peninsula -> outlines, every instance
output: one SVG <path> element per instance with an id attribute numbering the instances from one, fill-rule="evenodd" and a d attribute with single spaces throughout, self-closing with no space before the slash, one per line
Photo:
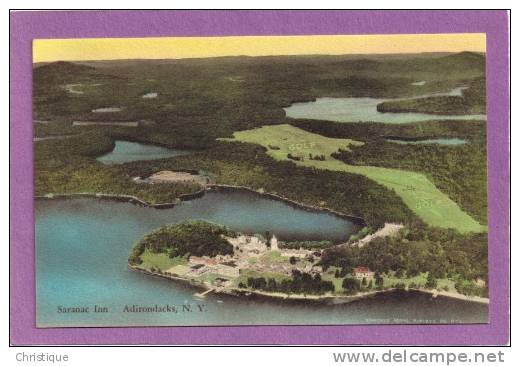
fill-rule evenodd
<path id="1" fill-rule="evenodd" d="M 381 229 L 358 240 L 354 236 L 346 243 L 335 244 L 325 241 L 284 242 L 278 240 L 276 236 L 269 233 L 264 235 L 237 233 L 223 226 L 203 221 L 191 220 L 179 224 L 161 227 L 146 235 L 135 245 L 129 258 L 129 268 L 145 273 L 183 282 L 205 290 L 197 295 L 202 297 L 212 292 L 234 295 L 257 295 L 276 298 L 338 302 L 352 301 L 386 291 L 405 290 L 421 291 L 466 300 L 487 303 L 488 299 L 482 297 L 484 283 L 464 284 L 455 278 L 435 279 L 431 273 L 405 274 L 401 271 L 389 271 L 383 274 L 376 272 L 365 266 L 351 264 L 338 267 L 330 264 L 328 260 L 332 251 L 341 249 L 362 251 L 366 244 L 375 239 L 384 239 L 397 235 L 404 226 L 396 224 L 387 224 Z"/>

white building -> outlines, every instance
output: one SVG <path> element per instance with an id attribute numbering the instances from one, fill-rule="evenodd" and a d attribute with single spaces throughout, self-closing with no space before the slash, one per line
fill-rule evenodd
<path id="1" fill-rule="evenodd" d="M 270 240 L 270 249 L 273 251 L 279 251 L 278 242 L 278 241 L 275 235 L 273 235 Z"/>
<path id="2" fill-rule="evenodd" d="M 281 256 L 288 257 L 304 258 L 308 255 L 312 253 L 311 252 L 303 249 L 285 249 L 281 251 Z"/>

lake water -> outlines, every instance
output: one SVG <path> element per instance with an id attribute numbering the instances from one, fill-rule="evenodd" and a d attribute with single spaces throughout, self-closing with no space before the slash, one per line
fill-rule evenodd
<path id="1" fill-rule="evenodd" d="M 288 118 L 300 118 L 332 121 L 339 122 L 376 122 L 396 124 L 434 120 L 469 120 L 476 119 L 481 120 L 486 119 L 486 115 L 481 114 L 471 115 L 439 115 L 420 113 L 384 113 L 377 111 L 377 105 L 386 101 L 399 100 L 401 99 L 361 98 L 356 97 L 350 98 L 318 98 L 313 102 L 295 103 L 284 109 Z M 415 96 L 414 98 L 420 98 L 434 96 L 460 96 L 465 87 L 457 87 L 445 93 L 435 93 Z"/>
<path id="2" fill-rule="evenodd" d="M 175 282 L 130 271 L 127 267 L 127 257 L 134 243 L 146 233 L 164 224 L 177 222 L 190 218 L 207 220 L 226 225 L 236 230 L 263 232 L 267 229 L 281 238 L 316 238 L 343 239 L 360 227 L 330 214 L 305 211 L 249 192 L 210 192 L 202 198 L 184 203 L 174 208 L 163 210 L 141 207 L 127 203 L 85 198 L 62 200 L 36 200 L 36 264 L 37 322 L 40 327 L 61 326 L 220 325 L 285 324 L 341 324 L 486 322 L 488 306 L 439 297 L 433 300 L 430 295 L 411 293 L 386 294 L 354 303 L 339 305 L 297 304 L 280 301 L 212 295 L 203 300 L 198 300 L 192 296 L 197 290 Z M 189 305 L 196 309 L 200 304 L 204 311 L 170 313 L 123 312 L 125 306 Z M 89 306 L 91 310 L 96 305 L 108 308 L 109 313 L 58 313 L 58 306 L 67 307 Z"/>
<path id="3" fill-rule="evenodd" d="M 451 146 L 466 144 L 467 142 L 466 140 L 458 138 L 439 138 L 435 139 L 415 140 L 406 140 L 392 139 L 388 138 L 385 140 L 393 143 L 404 144 L 437 144 Z"/>
<path id="4" fill-rule="evenodd" d="M 105 164 L 120 164 L 134 161 L 151 160 L 168 158 L 188 154 L 191 152 L 185 150 L 171 149 L 163 147 L 126 141 L 118 141 L 115 142 L 115 148 L 110 152 L 102 156 L 97 158 L 97 160 Z"/>

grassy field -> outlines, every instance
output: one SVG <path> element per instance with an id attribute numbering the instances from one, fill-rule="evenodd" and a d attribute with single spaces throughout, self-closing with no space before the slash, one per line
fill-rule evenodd
<path id="1" fill-rule="evenodd" d="M 228 141 L 238 140 L 242 142 L 259 144 L 267 148 L 269 155 L 277 160 L 289 160 L 298 165 L 320 169 L 345 172 L 363 175 L 392 190 L 401 197 L 404 203 L 426 223 L 432 226 L 444 228 L 452 228 L 464 233 L 485 231 L 486 227 L 481 225 L 465 212 L 461 210 L 459 206 L 443 193 L 422 174 L 403 170 L 368 166 L 360 166 L 348 165 L 329 156 L 340 149 L 346 150 L 352 145 L 360 145 L 364 143 L 348 139 L 340 139 L 330 138 L 308 132 L 290 125 L 282 124 L 235 132 L 232 139 L 222 139 Z M 308 158 L 323 155 L 326 160 L 316 160 Z M 289 154 L 300 158 L 301 160 L 288 159 Z"/>
<path id="2" fill-rule="evenodd" d="M 163 271 L 167 270 L 174 266 L 186 264 L 187 260 L 183 257 L 177 257 L 171 258 L 165 253 L 153 253 L 146 249 L 142 255 L 141 254 L 142 264 L 139 266 L 146 269 L 150 269 L 153 267 L 157 268 Z"/>
<path id="3" fill-rule="evenodd" d="M 344 278 L 340 277 L 335 277 L 335 274 L 336 270 L 340 270 L 342 269 L 334 266 L 331 266 L 327 271 L 323 272 L 321 276 L 324 281 L 330 281 L 334 284 L 335 292 L 338 293 L 343 293 L 344 291 L 342 284 Z"/>
<path id="4" fill-rule="evenodd" d="M 262 272 L 251 270 L 245 269 L 241 271 L 240 276 L 234 279 L 234 283 L 237 287 L 240 282 L 246 284 L 249 277 L 257 278 L 259 277 L 263 277 L 267 279 L 271 278 L 277 280 L 275 281 L 280 282 L 283 280 L 288 280 L 292 277 L 277 272 L 263 271 Z"/>
<path id="5" fill-rule="evenodd" d="M 383 274 L 382 277 L 384 280 L 384 287 L 392 287 L 399 283 L 408 286 L 412 284 L 421 287 L 425 287 L 427 280 L 427 273 L 422 273 L 418 275 L 413 277 L 406 277 L 398 278 L 387 274 Z M 455 286 L 455 282 L 448 278 L 443 278 L 439 279 L 436 279 L 437 284 L 436 289 L 446 290 L 450 292 L 457 293 Z"/>
<path id="6" fill-rule="evenodd" d="M 398 284 L 403 284 L 408 287 L 415 284 L 415 287 L 425 287 L 427 280 L 427 273 L 420 273 L 419 275 L 411 277 L 402 277 L 400 278 L 393 276 L 393 272 L 389 274 L 385 273 L 380 276 L 384 279 L 383 286 L 388 288 L 393 287 Z M 335 292 L 339 293 L 343 293 L 342 283 L 345 277 L 336 278 L 335 275 L 336 270 L 341 270 L 341 268 L 331 266 L 327 271 L 322 274 L 322 280 L 332 281 L 335 287 Z M 442 278 L 440 279 L 436 279 L 437 284 L 436 289 L 446 290 L 453 293 L 457 293 L 454 281 L 448 278 Z M 348 277 L 353 277 L 349 275 Z"/>

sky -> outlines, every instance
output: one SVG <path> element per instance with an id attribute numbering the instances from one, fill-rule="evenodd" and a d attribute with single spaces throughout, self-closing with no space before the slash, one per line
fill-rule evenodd
<path id="1" fill-rule="evenodd" d="M 105 60 L 130 59 L 165 59 L 198 58 L 247 55 L 251 56 L 323 54 L 328 55 L 353 54 L 415 53 L 428 52 L 458 52 L 465 51 L 486 52 L 486 36 L 481 33 L 467 34 L 358 35 L 282 36 L 241 36 L 219 37 L 171 37 L 149 38 L 102 38 L 68 39 L 38 39 L 33 41 L 33 62 Z"/>

